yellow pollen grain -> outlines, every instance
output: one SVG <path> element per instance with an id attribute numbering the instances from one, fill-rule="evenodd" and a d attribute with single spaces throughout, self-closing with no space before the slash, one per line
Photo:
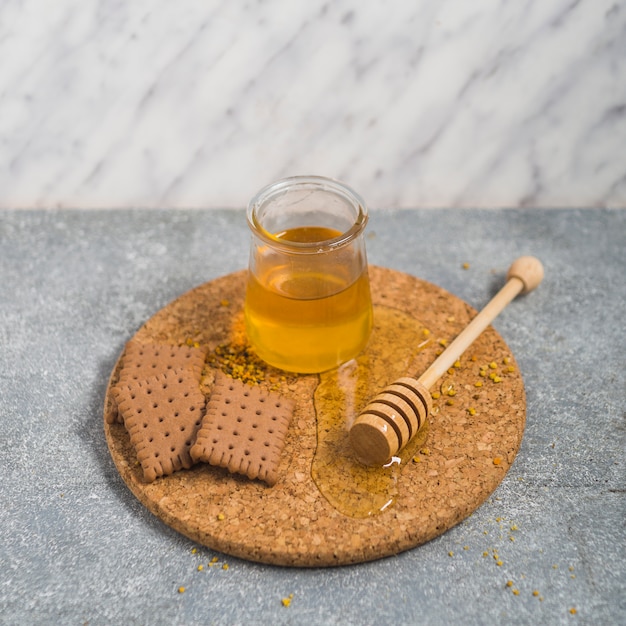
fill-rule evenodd
<path id="1" fill-rule="evenodd" d="M 513 582 L 514 581 L 511 580 L 507 581 L 506 585 L 507 587 L 511 587 L 513 586 Z"/>
<path id="2" fill-rule="evenodd" d="M 489 363 L 488 367 L 491 369 L 495 369 L 497 368 L 497 364 L 493 361 Z"/>
<path id="3" fill-rule="evenodd" d="M 474 384 L 475 387 L 482 387 L 483 385 L 482 381 L 476 381 Z"/>
<path id="4" fill-rule="evenodd" d="M 500 457 L 495 457 L 492 462 L 493 462 L 494 466 L 495 464 L 496 466 L 501 464 L 502 460 Z"/>
<path id="5" fill-rule="evenodd" d="M 466 262 L 465 261 L 462 265 L 462 269 L 466 270 L 470 268 L 470 264 Z"/>
<path id="6" fill-rule="evenodd" d="M 476 415 L 476 409 L 471 407 L 469 408 L 468 409 L 468 414 L 472 416 Z"/>
<path id="7" fill-rule="evenodd" d="M 220 512 L 217 516 L 217 520 L 221 521 L 225 520 L 225 516 L 224 513 Z"/>
<path id="8" fill-rule="evenodd" d="M 178 589 L 178 593 L 181 594 L 185 592 L 186 590 L 184 586 L 180 586 Z"/>
<path id="9" fill-rule="evenodd" d="M 197 571 L 203 571 L 204 567 L 201 563 L 200 565 L 197 566 Z"/>
<path id="10" fill-rule="evenodd" d="M 431 395 L 432 398 L 435 399 L 439 399 L 441 394 L 439 393 L 441 392 L 433 392 Z"/>

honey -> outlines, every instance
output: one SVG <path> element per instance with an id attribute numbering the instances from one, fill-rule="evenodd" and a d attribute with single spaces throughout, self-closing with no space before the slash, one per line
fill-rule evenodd
<path id="1" fill-rule="evenodd" d="M 316 260 L 314 270 L 310 269 L 306 258 L 297 258 L 281 263 L 258 263 L 254 272 L 249 272 L 245 308 L 246 329 L 250 341 L 261 359 L 280 369 L 302 373 L 324 372 L 357 356 L 367 344 L 372 325 L 371 298 L 366 264 L 362 263 L 363 269 L 354 277 L 354 264 L 338 262 L 336 256 L 329 256 L 326 261 L 321 254 Z M 300 227 L 283 231 L 272 236 L 277 240 L 300 243 L 326 242 L 341 235 L 340 231 L 319 227 Z"/>
<path id="2" fill-rule="evenodd" d="M 373 393 L 414 369 L 414 362 L 418 355 L 430 342 L 416 340 L 424 335 L 424 326 L 416 319 L 398 310 L 378 305 L 374 310 L 374 327 L 367 350 L 358 357 L 339 368 L 322 374 L 314 395 L 317 429 L 317 447 L 311 469 L 311 475 L 321 493 L 334 508 L 349 517 L 361 518 L 379 514 L 394 504 L 399 494 L 398 481 L 407 464 L 424 445 L 428 436 L 428 421 L 399 454 L 382 467 L 367 467 L 356 459 L 349 440 L 349 430 L 354 420 L 369 401 Z"/>

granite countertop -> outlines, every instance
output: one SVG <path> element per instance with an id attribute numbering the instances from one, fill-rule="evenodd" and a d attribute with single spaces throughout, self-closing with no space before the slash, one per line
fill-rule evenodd
<path id="1" fill-rule="evenodd" d="M 158 309 L 194 286 L 246 266 L 248 239 L 243 210 L 9 210 L 0 212 L 0 489 L 3 505 L 0 511 L 0 624 L 159 624 L 255 624 L 259 623 L 380 624 L 415 623 L 614 624 L 626 622 L 626 502 L 625 498 L 626 398 L 624 307 L 626 300 L 626 212 L 618 210 L 373 210 L 367 238 L 369 262 L 425 278 L 480 309 L 498 288 L 511 261 L 524 253 L 540 257 L 547 272 L 538 290 L 512 303 L 493 324 L 513 351 L 522 373 L 527 397 L 527 425 L 521 449 L 509 473 L 489 499 L 468 518 L 433 541 L 398 555 L 365 564 L 327 569 L 293 569 L 252 563 L 196 545 L 158 520 L 135 499 L 116 472 L 104 438 L 102 408 L 107 378 L 126 340 Z"/>

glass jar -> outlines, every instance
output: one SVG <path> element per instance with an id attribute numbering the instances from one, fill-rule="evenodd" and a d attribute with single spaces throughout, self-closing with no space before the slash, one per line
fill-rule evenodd
<path id="1" fill-rule="evenodd" d="M 367 208 L 361 198 L 347 186 L 328 178 L 315 176 L 297 176 L 278 181 L 264 188 L 250 201 L 247 211 L 247 220 L 252 233 L 245 307 L 245 320 L 249 340 L 259 356 L 271 365 L 284 370 L 301 373 L 316 373 L 334 368 L 358 355 L 366 345 L 372 329 L 372 307 L 364 238 L 364 230 L 368 219 Z"/>

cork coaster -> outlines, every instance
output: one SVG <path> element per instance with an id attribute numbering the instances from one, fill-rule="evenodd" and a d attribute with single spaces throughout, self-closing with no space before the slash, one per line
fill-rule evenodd
<path id="1" fill-rule="evenodd" d="M 338 369 L 319 375 L 289 375 L 268 367 L 258 379 L 263 392 L 274 391 L 293 402 L 293 411 L 278 463 L 274 486 L 204 463 L 146 483 L 124 424 L 104 422 L 106 439 L 116 467 L 133 494 L 163 522 L 192 539 L 215 550 L 249 560 L 285 566 L 331 566 L 369 561 L 411 549 L 441 534 L 467 517 L 488 498 L 505 476 L 518 451 L 524 431 L 526 406 L 523 382 L 511 351 L 492 326 L 487 329 L 453 368 L 432 388 L 433 411 L 417 437 L 390 467 L 362 470 L 349 455 L 348 428 L 355 416 L 379 390 L 403 375 L 419 376 L 477 312 L 447 291 L 407 274 L 372 266 L 370 272 L 374 310 L 374 329 L 368 346 L 362 355 Z M 246 272 L 241 271 L 201 285 L 163 308 L 140 328 L 134 337 L 143 343 L 198 344 L 210 355 L 219 353 L 220 347 L 242 341 L 242 316 Z M 199 386 L 208 399 L 215 384 L 215 369 L 204 367 Z M 111 374 L 103 411 L 106 416 L 115 402 L 111 390 L 118 382 L 120 363 Z"/>

